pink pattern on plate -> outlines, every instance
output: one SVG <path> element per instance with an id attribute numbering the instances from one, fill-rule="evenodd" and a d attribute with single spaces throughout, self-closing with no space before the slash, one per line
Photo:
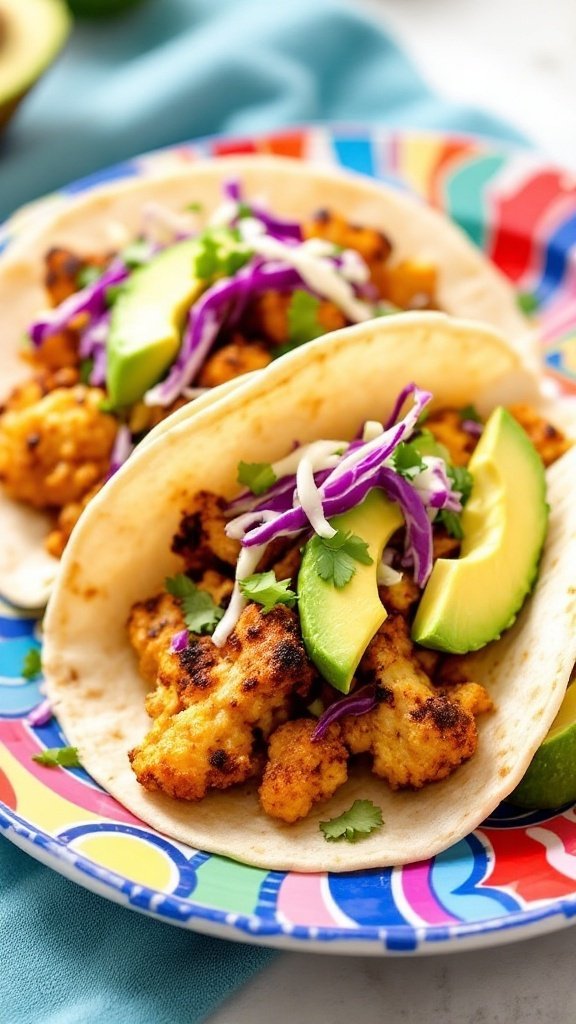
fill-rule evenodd
<path id="1" fill-rule="evenodd" d="M 80 808 L 116 821 L 139 825 L 144 824 L 109 795 L 85 783 L 70 772 L 60 767 L 49 768 L 34 761 L 33 756 L 41 752 L 42 746 L 37 743 L 26 725 L 20 720 L 13 721 L 0 721 L 0 740 L 26 771 L 61 797 Z M 47 771 L 50 776 L 48 781 Z"/>
<path id="2" fill-rule="evenodd" d="M 279 891 L 277 903 L 277 912 L 285 918 L 288 922 L 304 926 L 329 927 L 340 926 L 341 922 L 331 913 L 323 891 L 323 874 L 304 874 L 288 873 L 282 883 Z"/>
<path id="3" fill-rule="evenodd" d="M 457 918 L 448 913 L 437 899 L 433 891 L 431 881 L 433 860 L 427 860 L 404 866 L 401 873 L 402 888 L 407 902 L 411 909 L 427 924 L 436 925 L 458 922 Z"/>

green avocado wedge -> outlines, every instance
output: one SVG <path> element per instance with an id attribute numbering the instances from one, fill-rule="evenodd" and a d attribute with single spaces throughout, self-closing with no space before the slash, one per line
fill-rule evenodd
<path id="1" fill-rule="evenodd" d="M 314 546 L 309 542 L 305 547 L 298 579 L 299 611 L 303 638 L 308 655 L 326 680 L 339 691 L 348 694 L 354 673 L 367 646 L 387 615 L 378 593 L 377 573 L 383 550 L 393 533 L 404 524 L 399 507 L 388 500 L 380 490 L 372 489 L 362 503 L 349 511 L 329 521 L 335 529 L 355 534 L 368 544 L 368 551 L 373 561 L 368 565 L 357 563 L 354 574 L 345 586 L 338 588 L 320 577 Z"/>
<path id="2" fill-rule="evenodd" d="M 161 379 L 177 356 L 180 346 L 185 317 L 189 308 L 208 284 L 194 275 L 198 244 L 195 240 L 186 240 L 165 249 L 144 266 L 134 271 L 122 289 L 113 307 L 111 318 L 108 346 L 107 389 L 111 407 L 128 406 L 140 400 L 146 391 Z"/>
<path id="3" fill-rule="evenodd" d="M 515 805 L 529 809 L 554 808 L 576 800 L 576 681 L 568 687 L 559 711 L 546 737 L 534 756 L 521 782 L 507 799 Z"/>
<path id="4" fill-rule="evenodd" d="M 513 622 L 534 582 L 547 528 L 546 482 L 542 461 L 526 434 L 508 411 L 499 406 L 491 415 L 469 465 L 473 480 L 471 495 L 462 513 L 461 523 L 464 536 L 459 559 L 437 559 L 425 589 L 412 627 L 412 639 L 423 646 L 452 653 L 464 653 L 479 649 L 500 636 Z"/>

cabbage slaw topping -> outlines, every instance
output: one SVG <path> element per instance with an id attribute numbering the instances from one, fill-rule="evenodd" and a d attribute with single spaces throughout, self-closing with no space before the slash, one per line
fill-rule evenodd
<path id="1" fill-rule="evenodd" d="M 421 460 L 425 468 L 406 476 L 395 469 L 394 452 L 417 430 L 420 417 L 432 399 L 432 394 L 411 383 L 399 395 L 386 426 L 368 420 L 359 438 L 350 442 L 323 440 L 300 446 L 271 466 L 275 481 L 265 495 L 258 496 L 245 492 L 228 505 L 231 518 L 226 527 L 227 536 L 240 541 L 241 548 L 231 602 L 211 637 L 216 646 L 222 646 L 234 628 L 247 601 L 241 596 L 240 583 L 248 572 L 254 572 L 269 543 L 280 537 L 292 537 L 311 532 L 321 537 L 332 537 L 337 532 L 327 520 L 350 510 L 361 503 L 372 488 L 378 487 L 401 508 L 405 524 L 405 546 L 403 564 L 412 568 L 415 581 L 423 588 L 431 572 L 433 559 L 432 523 L 440 510 L 462 511 L 461 493 L 456 490 L 442 458 L 427 455 Z M 398 582 L 397 571 L 384 564 L 378 568 L 378 578 Z M 406 400 L 412 404 L 402 418 L 398 418 Z"/>

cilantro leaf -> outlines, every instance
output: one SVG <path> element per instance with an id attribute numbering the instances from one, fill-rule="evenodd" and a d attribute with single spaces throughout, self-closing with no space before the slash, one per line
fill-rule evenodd
<path id="1" fill-rule="evenodd" d="M 104 268 L 95 266 L 88 264 L 80 269 L 76 276 L 76 285 L 80 290 L 93 284 L 101 277 L 104 272 Z"/>
<path id="2" fill-rule="evenodd" d="M 276 580 L 275 572 L 271 571 L 261 573 L 257 573 L 247 577 L 239 582 L 240 590 L 243 596 L 261 605 L 263 614 L 267 614 L 278 604 L 284 604 L 292 608 L 298 596 L 290 588 L 291 579 L 287 579 L 280 581 Z"/>
<path id="3" fill-rule="evenodd" d="M 533 293 L 527 292 L 519 292 L 516 297 L 518 307 L 524 314 L 528 316 L 537 312 L 538 308 L 538 299 Z"/>
<path id="4" fill-rule="evenodd" d="M 476 408 L 473 404 L 469 404 L 459 410 L 460 419 L 465 422 L 466 420 L 475 422 L 482 423 L 482 420 Z"/>
<path id="5" fill-rule="evenodd" d="M 92 358 L 86 358 L 81 360 L 79 369 L 80 381 L 84 384 L 89 384 L 90 376 L 92 372 L 94 361 Z"/>
<path id="6" fill-rule="evenodd" d="M 238 465 L 237 478 L 238 483 L 244 485 L 255 495 L 260 495 L 267 491 L 276 482 L 277 478 L 271 464 L 265 463 L 249 463 L 241 461 Z"/>
<path id="7" fill-rule="evenodd" d="M 188 630 L 193 633 L 200 634 L 211 634 L 224 613 L 223 609 L 216 605 L 209 593 L 197 587 L 195 583 L 185 574 L 181 573 L 165 579 L 166 590 L 177 599 L 181 607 Z"/>
<path id="8" fill-rule="evenodd" d="M 204 208 L 204 204 L 199 201 L 192 201 L 184 206 L 184 210 L 189 212 L 198 213 L 202 212 Z"/>
<path id="9" fill-rule="evenodd" d="M 343 840 L 350 842 L 356 842 L 383 826 L 382 809 L 369 800 L 356 800 L 349 809 L 339 816 L 329 820 L 320 822 L 319 827 L 328 843 Z"/>
<path id="10" fill-rule="evenodd" d="M 68 767 L 82 767 L 79 760 L 77 748 L 68 746 L 60 748 L 47 748 L 39 754 L 33 756 L 34 761 L 43 765 L 53 767 L 57 766 Z"/>
<path id="11" fill-rule="evenodd" d="M 220 228 L 208 228 L 198 237 L 198 250 L 195 257 L 195 275 L 204 280 L 211 280 L 219 276 L 230 277 L 249 261 L 253 253 L 242 241 L 236 229 Z"/>
<path id="12" fill-rule="evenodd" d="M 275 351 L 275 355 L 282 355 L 308 342 L 326 334 L 327 330 L 323 327 L 318 318 L 318 314 L 321 300 L 303 289 L 296 289 L 292 294 L 287 312 L 288 334 L 289 339 L 287 344 L 278 347 Z"/>
<path id="13" fill-rule="evenodd" d="M 120 283 L 108 286 L 105 291 L 105 300 L 107 308 L 111 308 L 125 289 L 125 281 Z"/>
<path id="14" fill-rule="evenodd" d="M 401 442 L 394 451 L 393 458 L 394 467 L 397 473 L 408 478 L 414 476 L 425 469 L 425 465 L 422 459 L 422 455 L 418 449 L 418 439 L 409 443 Z"/>
<path id="15" fill-rule="evenodd" d="M 342 588 L 349 582 L 356 571 L 355 561 L 367 565 L 373 564 L 373 560 L 368 551 L 368 544 L 359 537 L 348 532 L 338 531 L 333 538 L 324 538 L 316 535 L 308 542 L 314 551 L 316 567 L 319 576 L 327 582 L 332 582 L 335 587 Z"/>
<path id="16" fill-rule="evenodd" d="M 24 657 L 21 672 L 21 676 L 28 680 L 32 680 L 41 674 L 42 669 L 40 649 L 36 647 L 31 647 L 26 653 Z"/>
<path id="17" fill-rule="evenodd" d="M 448 464 L 446 468 L 447 474 L 453 485 L 453 489 L 457 491 L 461 494 L 461 501 L 462 505 L 466 504 L 471 494 L 473 483 L 473 476 L 467 468 L 462 466 L 456 466 Z"/>
<path id="18" fill-rule="evenodd" d="M 460 514 L 443 508 L 439 513 L 436 521 L 442 524 L 449 535 L 459 540 L 463 540 L 464 533 L 462 528 Z"/>

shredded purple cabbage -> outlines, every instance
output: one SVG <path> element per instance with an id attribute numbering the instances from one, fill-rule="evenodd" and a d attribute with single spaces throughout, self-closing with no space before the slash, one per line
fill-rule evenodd
<path id="1" fill-rule="evenodd" d="M 34 322 L 28 331 L 33 344 L 38 347 L 49 337 L 68 327 L 79 314 L 88 314 L 92 322 L 101 317 L 106 311 L 106 292 L 108 288 L 125 280 L 131 274 L 129 269 L 120 259 L 115 259 L 96 281 L 70 296 L 56 308 Z"/>
<path id="2" fill-rule="evenodd" d="M 390 429 L 396 422 L 403 406 L 408 397 L 414 394 L 418 390 L 415 383 L 411 382 L 405 386 L 399 394 L 396 400 L 391 413 L 385 425 L 385 430 Z"/>
<path id="3" fill-rule="evenodd" d="M 255 218 L 261 221 L 264 225 L 268 234 L 284 242 L 294 241 L 300 243 L 303 239 L 303 234 L 299 222 L 289 221 L 271 214 L 257 203 L 249 202 L 246 204 Z M 235 179 L 224 183 L 223 190 L 227 198 L 236 203 L 244 203 L 243 193 L 240 182 Z"/>
<path id="4" fill-rule="evenodd" d="M 378 702 L 376 694 L 376 687 L 371 684 L 359 689 L 332 704 L 320 717 L 311 736 L 313 742 L 322 739 L 330 725 L 343 717 L 354 716 L 359 716 L 367 713 L 377 706 Z"/>
<path id="5" fill-rule="evenodd" d="M 480 437 L 482 435 L 484 427 L 483 424 L 474 420 L 466 419 L 461 421 L 461 425 L 464 430 L 471 435 L 476 437 Z"/>
<path id="6" fill-rule="evenodd" d="M 383 467 L 379 472 L 379 483 L 389 498 L 400 506 L 406 523 L 406 533 L 405 550 L 407 555 L 411 556 L 415 580 L 420 586 L 424 586 L 432 570 L 433 556 L 433 546 L 432 527 L 424 503 L 412 485 L 402 476 L 390 469 Z"/>
<path id="7" fill-rule="evenodd" d="M 52 719 L 53 715 L 52 705 L 48 699 L 46 698 L 39 704 L 25 717 L 25 723 L 33 727 L 37 727 L 45 725 Z"/>
<path id="8" fill-rule="evenodd" d="M 174 634 L 171 640 L 170 648 L 173 653 L 179 653 L 188 647 L 189 637 L 189 633 L 187 629 L 184 629 Z"/>

